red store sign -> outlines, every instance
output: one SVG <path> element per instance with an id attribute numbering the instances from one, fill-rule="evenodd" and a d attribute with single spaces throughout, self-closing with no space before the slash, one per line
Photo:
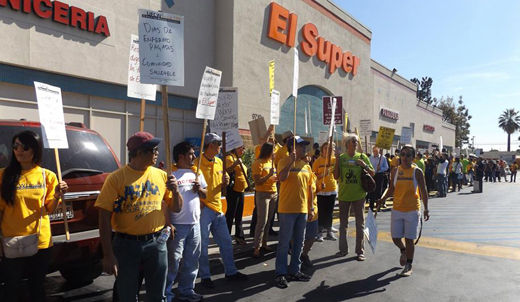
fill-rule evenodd
<path id="1" fill-rule="evenodd" d="M 42 0 L 0 0 L 0 7 L 5 7 L 9 6 L 14 11 L 21 11 L 26 14 L 34 13 L 37 16 L 43 19 L 51 19 L 55 22 L 97 34 L 103 35 L 106 37 L 111 36 L 106 17 L 102 15 L 96 17 L 93 12 L 87 12 L 80 8 L 66 4 L 60 1 Z"/>
<path id="2" fill-rule="evenodd" d="M 397 112 L 392 111 L 388 109 L 382 108 L 381 108 L 380 112 L 381 116 L 394 120 L 398 120 L 399 118 L 399 113 Z"/>
<path id="3" fill-rule="evenodd" d="M 435 127 L 430 125 L 424 124 L 423 127 L 423 131 L 429 132 L 433 132 L 432 133 L 435 131 Z"/>

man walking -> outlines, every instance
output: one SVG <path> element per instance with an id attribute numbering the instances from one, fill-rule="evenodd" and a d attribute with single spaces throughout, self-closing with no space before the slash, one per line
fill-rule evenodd
<path id="1" fill-rule="evenodd" d="M 375 174 L 374 179 L 376 183 L 376 187 L 374 191 L 368 194 L 369 204 L 370 208 L 374 211 L 376 202 L 380 199 L 383 193 L 384 189 L 384 185 L 387 175 L 389 168 L 388 163 L 386 159 L 381 152 L 378 147 L 374 146 L 373 149 L 373 154 L 369 157 L 372 167 L 375 167 Z"/>
<path id="2" fill-rule="evenodd" d="M 142 267 L 146 284 L 146 301 L 165 301 L 165 289 L 167 270 L 167 252 L 166 241 L 157 241 L 161 231 L 165 226 L 166 202 L 170 211 L 179 212 L 182 206 L 182 198 L 178 191 L 176 179 L 172 176 L 167 176 L 166 172 L 152 166 L 157 163 L 159 139 L 147 132 L 138 132 L 128 139 L 127 145 L 129 153 L 129 164 L 115 171 L 108 176 L 96 201 L 95 205 L 99 211 L 99 228 L 103 252 L 103 268 L 105 272 L 116 276 L 119 299 L 123 301 L 135 301 L 139 285 L 140 268 Z M 115 233 L 112 240 L 112 229 Z"/>
<path id="3" fill-rule="evenodd" d="M 205 137 L 204 151 L 201 155 L 201 164 L 200 168 L 207 184 L 207 190 L 206 197 L 201 199 L 203 204 L 202 207 L 200 220 L 201 236 L 201 255 L 199 261 L 199 274 L 201 278 L 201 284 L 208 289 L 216 287 L 211 279 L 208 254 L 209 238 L 209 234 L 211 231 L 214 241 L 218 244 L 224 267 L 225 275 L 226 279 L 233 281 L 247 280 L 247 276 L 237 271 L 234 261 L 231 235 L 228 230 L 225 216 L 223 212 L 221 197 L 222 189 L 228 185 L 229 177 L 224 173 L 222 160 L 216 156 L 221 151 L 222 139 L 216 133 L 208 133 Z"/>
<path id="4" fill-rule="evenodd" d="M 174 146 L 173 151 L 173 157 L 176 164 L 173 169 L 173 175 L 177 181 L 178 189 L 183 199 L 183 205 L 179 213 L 170 213 L 170 219 L 174 226 L 177 234 L 173 240 L 168 240 L 168 271 L 166 291 L 167 302 L 171 302 L 174 297 L 172 287 L 176 278 L 178 281 L 179 300 L 191 301 L 194 302 L 202 300 L 202 296 L 194 292 L 195 281 L 198 273 L 199 261 L 201 250 L 200 221 L 200 197 L 204 198 L 206 195 L 206 189 L 207 185 L 202 174 L 198 175 L 198 181 L 193 168 L 193 164 L 195 157 L 193 146 L 187 142 L 182 142 Z M 178 267 L 182 258 L 183 263 L 180 272 Z"/>

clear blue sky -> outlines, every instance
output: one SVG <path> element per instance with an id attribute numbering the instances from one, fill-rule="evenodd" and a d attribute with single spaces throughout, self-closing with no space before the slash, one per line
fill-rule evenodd
<path id="1" fill-rule="evenodd" d="M 433 78 L 432 96 L 438 98 L 450 96 L 457 100 L 460 94 L 472 116 L 470 138 L 475 135 L 475 145 L 480 148 L 506 150 L 507 136 L 497 125 L 499 115 L 507 108 L 520 109 L 520 0 L 462 0 L 450 1 L 446 0 L 430 1 L 404 0 L 333 0 L 336 4 L 372 31 L 371 54 L 372 58 L 391 69 L 395 67 L 400 75 L 408 79 L 429 76 Z M 511 149 L 516 150 L 519 146 L 520 131 L 511 136 Z"/>

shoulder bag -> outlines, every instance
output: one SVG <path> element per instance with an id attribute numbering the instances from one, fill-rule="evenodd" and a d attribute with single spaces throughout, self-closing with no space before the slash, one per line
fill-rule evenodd
<path id="1" fill-rule="evenodd" d="M 6 258 L 16 258 L 29 257 L 35 255 L 38 251 L 38 247 L 41 224 L 43 213 L 44 202 L 46 194 L 46 186 L 45 169 L 42 168 L 43 183 L 44 189 L 41 206 L 40 218 L 38 224 L 38 229 L 37 233 L 22 236 L 6 237 L 2 237 L 3 253 Z"/>
<path id="2" fill-rule="evenodd" d="M 363 190 L 367 192 L 367 193 L 371 193 L 375 191 L 376 187 L 376 183 L 374 179 L 367 170 L 368 169 L 361 168 L 361 183 Z M 362 159 L 362 156 L 359 158 Z"/>

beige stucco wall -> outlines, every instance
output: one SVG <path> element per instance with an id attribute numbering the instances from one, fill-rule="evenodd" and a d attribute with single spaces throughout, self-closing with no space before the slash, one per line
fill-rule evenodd
<path id="1" fill-rule="evenodd" d="M 434 144 L 439 144 L 442 135 L 444 145 L 454 147 L 455 143 L 455 135 L 454 126 L 442 121 L 442 110 L 428 106 L 424 103 L 418 103 L 416 96 L 416 88 L 415 84 L 407 80 L 375 61 L 372 61 L 372 67 L 371 72 L 373 79 L 373 90 L 374 100 L 372 104 L 373 108 L 372 123 L 373 131 L 378 131 L 379 127 L 382 126 L 395 129 L 395 135 L 401 135 L 402 127 L 410 127 L 410 123 L 415 123 L 412 140 L 414 145 L 417 139 Z M 381 117 L 380 112 L 381 107 L 399 113 L 399 119 L 396 121 Z M 436 127 L 433 133 L 423 131 L 423 124 L 430 125 Z"/>
<path id="2" fill-rule="evenodd" d="M 365 42 L 302 0 L 275 1 L 290 11 L 298 15 L 296 46 L 300 50 L 299 63 L 299 87 L 310 85 L 320 86 L 335 95 L 341 95 L 344 99 L 344 108 L 348 113 L 353 122 L 368 116 L 372 110 L 371 103 L 370 44 Z M 248 129 L 248 121 L 252 119 L 252 114 L 260 114 L 268 121 L 270 117 L 270 103 L 268 77 L 268 61 L 274 59 L 276 64 L 275 79 L 275 89 L 280 91 L 282 103 L 292 92 L 294 50 L 272 39 L 267 36 L 270 0 L 243 1 L 235 0 L 234 5 L 234 11 L 235 25 L 233 29 L 234 40 L 233 49 L 233 85 L 239 88 L 239 128 Z M 319 31 L 319 35 L 341 47 L 343 51 L 349 50 L 356 56 L 360 57 L 361 62 L 357 75 L 353 77 L 338 68 L 332 75 L 328 70 L 328 66 L 314 57 L 310 58 L 301 51 L 299 44 L 302 39 L 301 27 L 308 22 L 315 24 Z M 350 16 L 327 1 L 320 0 L 319 3 L 369 37 L 371 33 Z M 277 129 L 278 133 L 288 129 Z M 298 121 L 303 121 L 303 117 L 298 117 Z"/>

